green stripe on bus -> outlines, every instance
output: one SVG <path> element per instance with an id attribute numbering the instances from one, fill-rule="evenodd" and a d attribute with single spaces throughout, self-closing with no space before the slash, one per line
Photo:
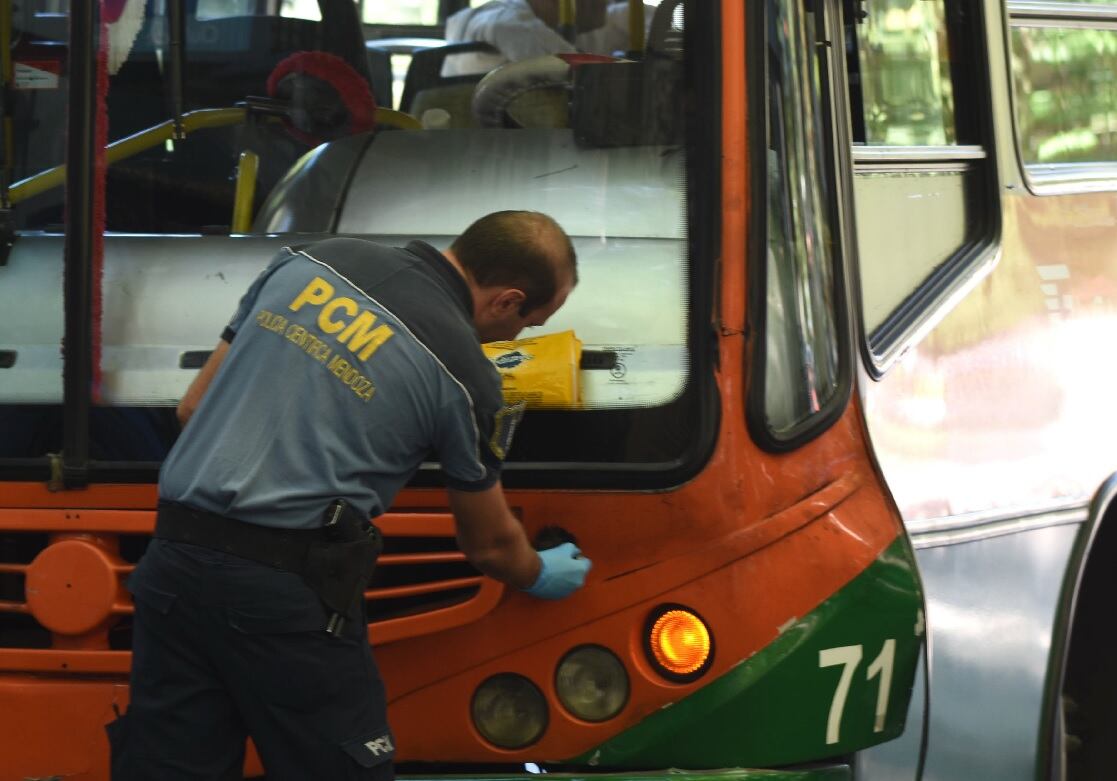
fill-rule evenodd
<path id="1" fill-rule="evenodd" d="M 908 539 L 900 537 L 857 577 L 803 618 L 795 621 L 765 648 L 697 691 L 570 762 L 595 767 L 657 768 L 672 767 L 693 768 L 758 767 L 797 763 L 839 755 L 892 739 L 902 732 L 924 630 L 920 588 Z M 887 698 L 879 693 L 887 678 Z"/>

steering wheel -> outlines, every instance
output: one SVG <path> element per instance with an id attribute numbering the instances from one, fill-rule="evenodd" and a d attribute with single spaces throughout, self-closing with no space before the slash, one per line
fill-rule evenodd
<path id="1" fill-rule="evenodd" d="M 479 127 L 485 128 L 520 127 L 559 127 L 568 125 L 568 90 L 573 69 L 582 64 L 589 63 L 617 62 L 617 58 L 596 54 L 562 53 L 503 64 L 485 76 L 475 88 L 472 100 L 472 113 Z M 540 93 L 540 98 L 533 105 L 516 110 L 513 105 L 530 93 Z"/>
<path id="2" fill-rule="evenodd" d="M 376 126 L 377 108 L 368 83 L 344 60 L 336 55 L 319 51 L 303 51 L 291 55 L 279 63 L 268 78 L 267 89 L 269 96 L 288 101 L 292 107 L 285 119 L 289 134 L 311 146 L 347 135 L 361 133 Z"/>

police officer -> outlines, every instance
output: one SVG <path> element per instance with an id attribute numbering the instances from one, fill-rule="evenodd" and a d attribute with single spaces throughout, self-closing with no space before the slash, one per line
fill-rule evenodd
<path id="1" fill-rule="evenodd" d="M 384 690 L 367 642 L 362 595 L 380 540 L 369 520 L 382 513 L 423 461 L 435 454 L 444 473 L 461 550 L 480 572 L 542 599 L 560 599 L 582 586 L 590 563 L 571 542 L 536 553 L 504 500 L 499 471 L 518 411 L 504 406 L 499 377 L 478 346 L 482 342 L 515 338 L 524 327 L 542 325 L 565 301 L 577 281 L 574 247 L 557 223 L 539 212 L 495 212 L 473 223 L 444 253 L 419 240 L 395 249 L 356 239 L 336 238 L 282 250 L 248 289 L 217 347 L 178 406 L 183 431 L 161 469 L 156 535 L 129 581 L 135 604 L 130 706 L 126 715 L 109 725 L 114 779 L 240 779 L 246 735 L 252 737 L 270 781 L 289 779 L 392 779 L 395 742 L 387 723 Z"/>

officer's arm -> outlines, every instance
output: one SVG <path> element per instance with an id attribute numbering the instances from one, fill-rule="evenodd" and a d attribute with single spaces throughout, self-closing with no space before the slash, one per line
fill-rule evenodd
<path id="1" fill-rule="evenodd" d="M 527 589 L 538 580 L 541 567 L 540 557 L 531 546 L 520 522 L 511 512 L 506 502 L 501 484 L 497 482 L 492 488 L 475 492 L 449 489 L 450 506 L 455 517 L 458 544 L 470 563 L 486 575 L 520 589 Z"/>
<path id="2" fill-rule="evenodd" d="M 196 409 L 223 360 L 229 348 L 229 342 L 221 340 L 192 382 L 177 407 L 176 412 L 180 425 L 184 427 Z"/>

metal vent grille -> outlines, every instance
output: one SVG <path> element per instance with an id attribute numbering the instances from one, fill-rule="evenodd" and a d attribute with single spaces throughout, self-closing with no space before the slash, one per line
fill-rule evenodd
<path id="1" fill-rule="evenodd" d="M 0 537 L 0 648 L 49 648 L 51 643 L 50 632 L 40 625 L 31 614 L 26 599 L 26 570 L 37 554 L 47 546 L 50 537 L 43 533 L 2 533 Z"/>
<path id="2" fill-rule="evenodd" d="M 464 555 L 459 552 L 452 537 L 398 537 L 386 535 L 384 548 L 366 594 L 366 602 L 370 623 L 453 606 L 476 596 L 482 584 L 482 575 L 466 562 Z"/>
<path id="3" fill-rule="evenodd" d="M 124 584 L 151 540 L 147 533 L 135 533 L 137 511 L 114 533 L 102 529 L 123 512 L 85 511 L 81 521 L 96 515 L 101 522 L 89 524 L 98 531 L 13 531 L 10 524 L 0 524 L 0 663 L 7 669 L 58 669 L 105 672 L 127 670 L 133 608 Z M 433 513 L 396 513 L 377 519 L 384 534 L 384 549 L 365 595 L 371 639 L 378 643 L 427 633 L 465 623 L 493 609 L 502 591 L 500 585 L 483 577 L 456 548 L 452 515 Z M 55 616 L 67 616 L 68 599 L 80 604 L 83 579 L 73 578 L 74 594 L 64 567 L 41 565 L 49 558 L 96 562 L 95 570 L 105 573 L 99 585 L 105 594 L 117 594 L 104 600 L 105 619 L 69 629 L 44 617 L 51 610 Z M 29 600 L 28 585 L 30 575 L 51 594 L 48 608 L 42 595 Z M 44 572 L 54 573 L 50 577 L 58 582 L 44 582 Z"/>

